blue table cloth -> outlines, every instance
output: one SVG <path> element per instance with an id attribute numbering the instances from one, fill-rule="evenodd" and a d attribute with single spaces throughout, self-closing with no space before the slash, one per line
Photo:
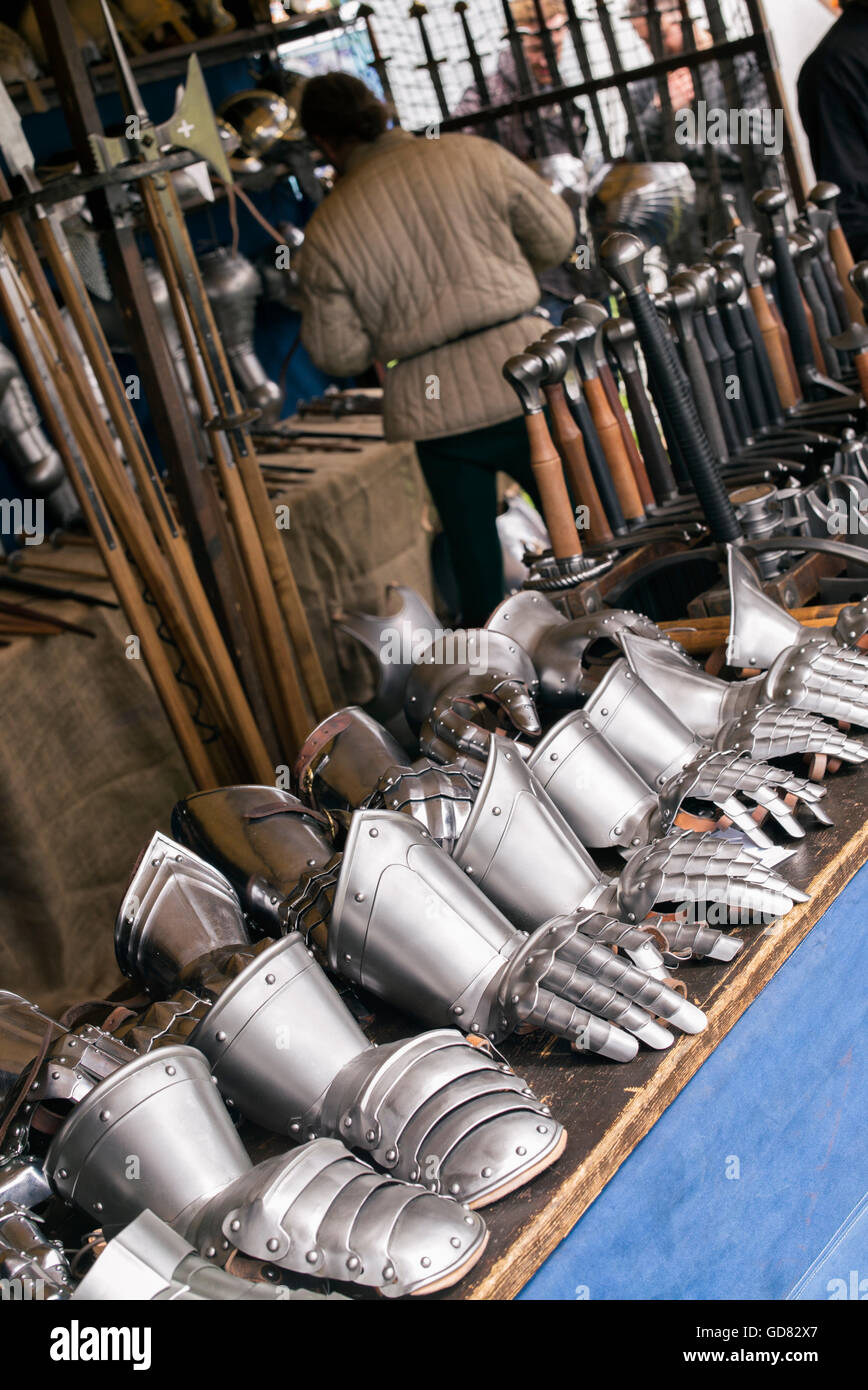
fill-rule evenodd
<path id="1" fill-rule="evenodd" d="M 861 869 L 631 1155 L 575 1227 L 518 1296 L 527 1299 L 797 1299 L 868 1298 L 868 1162 L 866 1008 L 868 981 L 868 864 Z"/>

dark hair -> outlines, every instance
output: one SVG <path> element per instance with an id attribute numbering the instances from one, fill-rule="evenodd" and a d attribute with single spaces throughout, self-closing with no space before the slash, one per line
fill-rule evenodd
<path id="1" fill-rule="evenodd" d="M 324 137 L 339 145 L 349 140 L 374 141 L 385 131 L 389 117 L 389 111 L 360 79 L 342 72 L 333 72 L 314 77 L 305 84 L 302 94 L 300 109 L 300 121 L 306 133 L 314 140 L 318 137 Z"/>

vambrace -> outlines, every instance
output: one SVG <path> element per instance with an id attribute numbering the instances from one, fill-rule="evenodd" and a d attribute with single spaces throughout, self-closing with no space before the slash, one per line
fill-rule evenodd
<path id="1" fill-rule="evenodd" d="M 295 1273 L 335 1278 L 376 1287 L 388 1295 L 428 1291 L 453 1283 L 479 1258 L 487 1237 L 481 1217 L 441 1196 L 380 1176 L 335 1140 L 318 1140 L 253 1167 L 235 1130 L 202 1054 L 190 1047 L 170 1046 L 136 1059 L 118 1069 L 71 1111 L 50 1145 L 45 1167 L 59 1196 L 97 1218 L 108 1235 L 117 1232 L 148 1207 L 208 1259 L 225 1266 L 235 1250 Z"/>
<path id="2" fill-rule="evenodd" d="M 239 905 L 235 899 L 235 944 L 227 944 L 225 930 L 215 931 L 213 951 L 202 951 L 208 919 L 200 884 L 217 871 L 158 834 L 139 863 L 118 918 L 119 957 L 156 995 L 178 983 L 184 988 L 163 1004 L 154 1004 L 126 1037 L 145 1043 L 146 1033 L 166 1045 L 153 1020 L 163 1010 L 175 1036 L 204 1052 L 226 1102 L 261 1126 L 303 1142 L 326 1136 L 363 1150 L 392 1175 L 478 1206 L 498 1199 L 548 1166 L 561 1153 L 567 1135 L 521 1079 L 486 1047 L 473 1047 L 455 1030 L 443 1030 L 379 1047 L 371 1045 L 296 931 L 275 942 L 251 944 Z M 135 928 L 135 957 L 130 950 L 129 899 L 148 899 L 147 879 L 161 876 L 163 893 Z M 186 962 L 179 956 L 178 941 L 192 942 Z M 166 980 L 168 960 L 173 960 L 177 981 Z M 186 1004 L 198 994 L 198 1010 Z"/>

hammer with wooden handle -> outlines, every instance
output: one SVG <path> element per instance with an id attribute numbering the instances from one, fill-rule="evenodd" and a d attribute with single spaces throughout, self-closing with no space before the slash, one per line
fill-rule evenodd
<path id="1" fill-rule="evenodd" d="M 529 442 L 531 466 L 540 495 L 544 517 L 551 540 L 555 558 L 562 559 L 583 554 L 560 459 L 551 437 L 545 417 L 542 392 L 542 381 L 546 371 L 545 363 L 537 354 L 525 352 L 509 357 L 503 368 L 503 375 L 516 392 L 524 415 Z"/>

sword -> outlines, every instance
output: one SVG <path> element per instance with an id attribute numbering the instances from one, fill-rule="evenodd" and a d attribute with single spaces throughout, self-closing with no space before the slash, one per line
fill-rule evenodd
<path id="1" fill-rule="evenodd" d="M 388 63 L 392 60 L 382 56 L 374 29 L 372 20 L 375 12 L 368 4 L 361 4 L 357 10 L 356 17 L 364 19 L 368 39 L 372 53 L 372 59 L 368 64 L 375 72 L 379 80 L 385 98 L 395 113 L 395 123 L 401 125 L 397 116 L 393 94 L 388 73 Z"/>
<path id="2" fill-rule="evenodd" d="M 612 68 L 613 74 L 621 74 L 625 71 L 607 4 L 607 0 L 595 0 L 595 7 L 602 34 Z M 647 145 L 639 127 L 634 103 L 628 85 L 619 88 L 619 93 L 625 110 L 631 140 L 642 158 L 649 159 Z"/>
<path id="3" fill-rule="evenodd" d="M 509 0 L 501 0 L 507 35 L 520 92 L 525 96 L 533 94 L 533 88 L 521 38 L 512 13 Z M 534 150 L 533 158 L 541 158 L 549 153 L 548 142 L 543 122 L 538 108 L 533 108 L 529 113 Z"/>
<path id="4" fill-rule="evenodd" d="M 409 16 L 417 22 L 426 59 L 425 63 L 417 64 L 417 69 L 424 69 L 428 71 L 442 117 L 448 120 L 450 113 L 439 72 L 439 68 L 447 59 L 435 59 L 425 21 L 428 11 L 425 5 L 418 0 L 414 0 L 409 11 Z"/>
<path id="5" fill-rule="evenodd" d="M 491 99 L 481 61 L 481 56 L 478 52 L 467 17 L 468 4 L 466 0 L 458 0 L 454 7 L 454 12 L 458 14 L 464 35 L 468 58 L 476 87 L 479 93 L 482 105 L 491 106 Z"/>
<path id="6" fill-rule="evenodd" d="M 568 26 L 584 82 L 591 82 L 593 78 L 582 28 L 582 23 L 576 11 L 574 0 L 564 0 Z M 603 117 L 598 95 L 596 91 L 589 94 L 589 100 L 603 154 L 606 160 L 612 160 L 612 153 L 605 121 Z"/>
<path id="7" fill-rule="evenodd" d="M 552 84 L 556 89 L 562 85 L 556 54 L 544 13 L 541 0 L 533 0 L 534 7 L 547 66 Z M 558 103 L 562 115 L 567 143 L 570 152 L 575 158 L 580 158 L 580 151 L 573 124 L 575 109 L 570 102 L 562 101 Z"/>

